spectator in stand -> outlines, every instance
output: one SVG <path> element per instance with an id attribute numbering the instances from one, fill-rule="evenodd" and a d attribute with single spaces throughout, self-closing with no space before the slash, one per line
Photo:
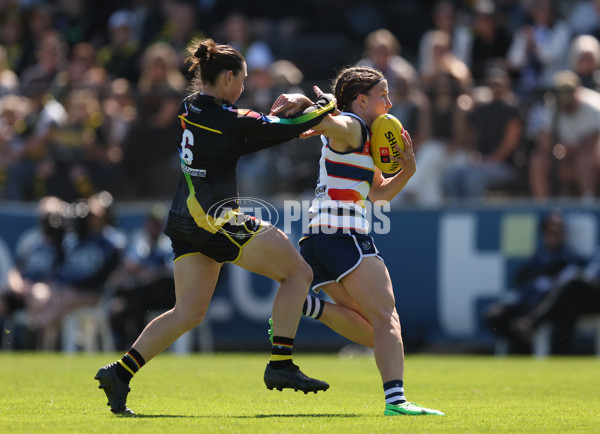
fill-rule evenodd
<path id="1" fill-rule="evenodd" d="M 46 193 L 58 196 L 65 201 L 72 201 L 78 198 L 88 198 L 97 191 L 109 188 L 114 189 L 115 176 L 117 167 L 108 157 L 108 149 L 100 103 L 93 92 L 87 89 L 77 89 L 70 92 L 66 100 L 66 105 L 68 120 L 65 124 L 53 127 L 50 148 L 46 158 L 38 166 L 36 172 L 36 180 L 44 185 Z"/>
<path id="2" fill-rule="evenodd" d="M 53 28 L 54 12 L 54 7 L 46 2 L 40 2 L 34 6 L 36 7 L 24 8 L 20 19 L 24 20 L 24 27 L 19 36 L 19 44 L 21 47 L 21 55 L 19 60 L 19 64 L 15 67 L 15 72 L 21 77 L 25 70 L 31 66 L 39 62 L 39 48 L 42 44 L 46 34 L 51 33 L 56 37 L 62 41 L 59 33 Z"/>
<path id="3" fill-rule="evenodd" d="M 84 80 L 87 72 L 97 65 L 96 51 L 92 44 L 84 42 L 76 45 L 72 48 L 69 58 L 69 62 L 64 70 L 59 72 L 53 80 L 50 86 L 50 92 L 56 100 L 64 102 L 71 90 L 84 88 L 85 84 Z"/>
<path id="4" fill-rule="evenodd" d="M 9 68 L 6 49 L 0 44 L 0 97 L 1 99 L 4 95 L 17 93 L 19 86 L 19 79 L 15 73 Z"/>
<path id="5" fill-rule="evenodd" d="M 390 93 L 393 93 L 398 81 L 405 82 L 408 78 L 409 86 L 412 87 L 419 86 L 419 78 L 417 72 L 413 66 L 401 56 L 401 47 L 397 38 L 388 29 L 378 29 L 368 34 L 365 40 L 364 47 L 364 57 L 357 62 L 357 66 L 367 66 L 375 68 L 379 70 L 385 75 L 388 82 Z M 414 139 L 413 130 L 410 129 L 414 144 Z"/>
<path id="6" fill-rule="evenodd" d="M 138 91 L 141 101 L 141 116 L 154 115 L 152 119 L 144 119 L 154 125 L 163 125 L 169 121 L 172 110 L 163 111 L 165 105 L 169 105 L 173 97 L 180 97 L 185 90 L 187 83 L 186 79 L 179 71 L 177 67 L 177 54 L 173 48 L 165 43 L 159 42 L 151 45 L 144 51 L 141 63 L 141 73 L 138 83 Z"/>
<path id="7" fill-rule="evenodd" d="M 147 47 L 159 32 L 165 20 L 164 16 L 161 12 L 160 3 L 154 0 L 132 0 L 132 11 L 135 17 L 132 35 L 133 40 L 137 42 L 140 47 Z"/>
<path id="8" fill-rule="evenodd" d="M 528 11 L 532 21 L 522 26 L 514 36 L 507 55 L 508 64 L 511 71 L 519 76 L 518 93 L 523 99 L 529 99 L 530 93 L 541 87 L 546 88 L 551 87 L 553 75 L 558 71 L 565 68 L 567 52 L 570 41 L 570 32 L 568 26 L 559 16 L 554 0 L 532 0 L 529 6 Z"/>
<path id="9" fill-rule="evenodd" d="M 37 85 L 42 85 L 44 91 L 48 91 L 52 82 L 59 72 L 63 71 L 67 64 L 66 56 L 68 48 L 56 30 L 48 30 L 41 35 L 35 51 L 36 58 L 37 62 L 26 68 L 20 76 L 22 87 L 25 93 L 32 82 Z"/>
<path id="10" fill-rule="evenodd" d="M 577 37 L 572 41 L 569 53 L 569 61 L 570 69 L 577 74 L 581 82 L 582 86 L 596 91 L 600 91 L 600 43 L 594 36 L 588 35 L 582 35 Z"/>
<path id="11" fill-rule="evenodd" d="M 125 174 L 132 175 L 129 181 L 130 193 L 139 198 L 146 197 L 167 197 L 177 181 L 179 170 L 179 160 L 172 154 L 171 149 L 164 143 L 171 143 L 179 127 L 177 115 L 187 84 L 186 80 L 177 67 L 177 52 L 166 43 L 159 42 L 151 45 L 143 52 L 141 73 L 138 84 L 138 116 L 124 144 L 123 166 Z M 144 170 L 139 170 L 140 164 L 144 165 Z"/>
<path id="12" fill-rule="evenodd" d="M 530 188 L 534 198 L 544 200 L 556 195 L 568 197 L 593 198 L 598 196 L 599 182 L 598 144 L 600 139 L 600 93 L 583 87 L 578 76 L 573 71 L 561 71 L 555 75 L 554 84 L 556 103 L 548 102 L 544 122 L 538 134 L 530 160 Z"/>
<path id="13" fill-rule="evenodd" d="M 404 70 L 401 75 L 396 75 L 394 88 L 389 88 L 389 97 L 393 105 L 389 112 L 400 120 L 403 126 L 406 130 L 410 131 L 414 149 L 418 149 L 429 133 L 430 128 L 428 116 L 428 103 L 427 98 L 420 86 L 415 86 L 414 78 L 409 70 Z"/>
<path id="14" fill-rule="evenodd" d="M 600 24 L 598 13 L 599 11 L 600 1 L 596 0 L 580 0 L 573 2 L 566 17 L 566 19 L 572 35 L 577 36 L 585 34 L 591 34 L 597 37 L 594 33 Z"/>
<path id="15" fill-rule="evenodd" d="M 494 0 L 497 10 L 497 16 L 505 23 L 508 33 L 512 35 L 521 27 L 528 17 L 524 0 Z"/>
<path id="16" fill-rule="evenodd" d="M 491 330 L 499 335 L 509 339 L 509 351 L 530 352 L 527 347 L 529 343 L 523 339 L 522 334 L 516 333 L 514 326 L 514 320 L 533 311 L 548 295 L 555 284 L 566 281 L 576 274 L 583 262 L 581 258 L 571 251 L 566 242 L 566 229 L 564 217 L 559 211 L 552 211 L 542 218 L 540 225 L 540 241 L 539 246 L 534 255 L 520 266 L 514 278 L 514 288 L 502 295 L 501 299 L 491 306 L 486 314 L 486 320 Z"/>
<path id="17" fill-rule="evenodd" d="M 165 18 L 165 22 L 156 35 L 154 42 L 162 42 L 172 47 L 176 54 L 176 65 L 178 70 L 186 74 L 185 59 L 187 57 L 186 48 L 188 41 L 196 38 L 205 40 L 206 36 L 201 30 L 199 8 L 197 2 L 182 0 L 163 2 L 163 14 Z"/>
<path id="18" fill-rule="evenodd" d="M 130 239 L 123 258 L 119 266 L 112 274 L 109 280 L 109 285 L 111 289 L 111 325 L 116 338 L 116 348 L 122 350 L 130 348 L 145 326 L 148 320 L 147 313 L 153 310 L 165 311 L 173 307 L 175 303 L 175 295 L 173 275 L 173 261 L 174 257 L 169 239 L 162 231 L 164 224 L 165 211 L 160 204 L 156 204 L 146 216 L 142 228 L 135 232 Z"/>
<path id="19" fill-rule="evenodd" d="M 419 70 L 421 81 L 424 87 L 428 86 L 431 79 L 438 71 L 450 69 L 455 77 L 461 79 L 461 86 L 468 89 L 472 84 L 472 76 L 466 64 L 451 52 L 451 42 L 450 35 L 444 31 L 439 30 L 432 32 L 426 40 L 426 44 L 422 45 L 423 50 L 427 53 L 430 60 L 424 67 Z"/>
<path id="20" fill-rule="evenodd" d="M 548 322 L 552 325 L 551 354 L 570 354 L 573 350 L 572 345 L 576 323 L 580 316 L 588 314 L 600 314 L 600 251 L 596 251 L 592 258 L 588 260 L 583 269 L 572 278 L 555 285 L 541 303 L 526 315 L 515 320 L 511 325 L 514 330 L 526 340 L 530 340 L 533 333 L 541 324 Z"/>
<path id="21" fill-rule="evenodd" d="M 594 23 L 592 26 L 592 28 L 584 32 L 593 36 L 600 41 L 600 0 L 591 0 L 591 4 L 592 12 L 587 14 L 587 19 L 593 19 Z"/>
<path id="22" fill-rule="evenodd" d="M 419 45 L 419 65 L 418 69 L 422 73 L 425 71 L 430 71 L 433 67 L 434 61 L 430 47 L 435 44 L 429 39 L 435 36 L 436 32 L 442 31 L 448 34 L 449 40 L 448 42 L 449 50 L 454 56 L 468 66 L 471 55 L 472 38 L 470 29 L 460 21 L 455 4 L 452 0 L 439 0 L 434 3 L 432 14 L 433 28 L 426 32 L 421 38 Z"/>
<path id="23" fill-rule="evenodd" d="M 40 200 L 38 207 L 38 225 L 22 235 L 17 244 L 15 267 L 9 271 L 7 288 L 0 288 L 0 318 L 5 318 L 10 316 L 20 309 L 27 309 L 34 312 L 41 307 L 35 302 L 42 299 L 49 293 L 48 284 L 55 278 L 63 256 L 62 245 L 65 229 L 65 223 L 63 213 L 65 204 L 58 198 L 48 196 Z M 18 347 L 26 346 L 23 342 L 19 342 Z"/>
<path id="24" fill-rule="evenodd" d="M 82 0 L 61 0 L 56 2 L 56 10 L 54 20 L 54 28 L 59 31 L 65 41 L 72 47 L 82 42 L 90 40 L 90 33 L 92 21 L 90 16 L 91 12 L 89 6 L 89 2 Z"/>
<path id="25" fill-rule="evenodd" d="M 131 129 L 137 118 L 137 107 L 135 101 L 131 84 L 125 78 L 120 78 L 112 81 L 110 84 L 107 97 L 102 101 L 102 110 L 104 121 L 104 132 L 107 143 L 107 160 L 119 167 L 123 159 L 123 145 Z M 118 189 L 114 194 L 121 197 L 121 189 Z M 123 176 L 125 174 L 119 174 L 119 179 Z"/>
<path id="26" fill-rule="evenodd" d="M 23 31 L 23 24 L 19 8 L 14 7 L 8 8 L 0 13 L 0 44 L 5 48 L 7 59 L 7 67 L 13 71 L 18 75 L 22 71 L 24 62 Z"/>
<path id="27" fill-rule="evenodd" d="M 120 78 L 125 78 L 132 82 L 137 82 L 139 71 L 137 63 L 140 49 L 138 44 L 132 37 L 135 15 L 129 10 L 122 9 L 111 14 L 108 23 L 108 33 L 109 43 L 101 47 L 98 51 L 98 60 L 100 64 L 107 72 L 111 79 Z"/>
<path id="28" fill-rule="evenodd" d="M 521 141 L 524 122 L 517 99 L 511 90 L 509 74 L 499 66 L 493 66 L 486 73 L 486 86 L 475 95 L 475 105 L 468 117 L 465 139 L 465 145 L 470 152 L 468 164 L 463 167 L 454 168 L 444 174 L 446 190 L 450 198 L 482 199 L 492 188 L 516 187 L 520 189 L 524 188 L 514 158 Z"/>
<path id="29" fill-rule="evenodd" d="M 37 308 L 31 312 L 31 326 L 40 332 L 40 348 L 44 350 L 55 350 L 58 327 L 65 315 L 77 307 L 97 305 L 103 292 L 108 277 L 118 265 L 124 244 L 124 240 L 114 236 L 114 229 L 109 226 L 110 211 L 107 200 L 110 196 L 104 192 L 91 197 L 87 200 L 81 200 L 72 204 L 69 214 L 72 220 L 72 229 L 65 237 L 63 245 L 63 258 L 54 280 L 48 286 L 48 290 L 36 300 Z"/>
<path id="30" fill-rule="evenodd" d="M 82 79 L 82 87 L 90 91 L 99 99 L 103 99 L 109 86 L 110 78 L 106 70 L 101 66 L 94 66 L 85 72 Z"/>
<path id="31" fill-rule="evenodd" d="M 19 150 L 23 145 L 23 138 L 21 134 L 26 126 L 26 117 L 30 110 L 30 103 L 27 98 L 15 95 L 5 95 L 0 100 L 0 199 L 8 198 L 8 180 L 10 168 L 18 163 L 19 155 Z"/>
<path id="32" fill-rule="evenodd" d="M 266 42 L 256 37 L 251 30 L 248 20 L 244 14 L 236 12 L 229 15 L 226 19 L 223 25 L 224 29 L 224 42 L 232 46 L 237 50 L 246 58 L 248 73 L 255 69 L 266 70 L 274 60 L 271 49 Z"/>
<path id="33" fill-rule="evenodd" d="M 35 175 L 38 164 L 47 157 L 52 137 L 52 127 L 64 125 L 67 123 L 67 114 L 62 104 L 51 98 L 46 94 L 47 84 L 43 79 L 37 79 L 28 83 L 24 90 L 24 94 L 30 101 L 31 109 L 25 118 L 25 122 L 15 132 L 18 136 L 14 143 L 12 164 L 9 170 L 6 194 L 8 200 L 32 200 L 36 198 L 41 198 L 44 194 L 43 184 L 36 182 Z"/>
<path id="34" fill-rule="evenodd" d="M 464 143 L 467 117 L 473 107 L 473 101 L 470 95 L 471 88 L 463 85 L 464 79 L 455 75 L 455 68 L 442 67 L 429 80 L 425 92 L 427 103 L 424 108 L 425 116 L 421 136 L 421 140 L 416 147 L 416 158 L 418 170 L 399 195 L 399 200 L 413 202 L 421 205 L 438 206 L 444 202 L 445 196 L 443 181 L 444 173 L 456 167 L 464 167 L 467 163 L 467 153 Z"/>
<path id="35" fill-rule="evenodd" d="M 481 83 L 484 77 L 486 66 L 491 59 L 504 59 L 511 43 L 511 37 L 506 30 L 505 23 L 501 22 L 496 10 L 495 6 L 492 0 L 478 0 L 474 7 L 475 14 L 473 28 L 474 33 L 470 61 L 472 75 L 476 83 Z"/>

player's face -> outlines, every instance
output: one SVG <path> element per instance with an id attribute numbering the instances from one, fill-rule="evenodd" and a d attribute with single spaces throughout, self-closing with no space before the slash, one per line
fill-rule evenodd
<path id="1" fill-rule="evenodd" d="M 230 95 L 228 101 L 235 103 L 240 97 L 244 89 L 244 83 L 247 77 L 247 68 L 245 63 L 244 63 L 241 70 L 235 75 L 233 75 L 231 84 L 230 89 Z"/>
<path id="2" fill-rule="evenodd" d="M 386 80 L 383 80 L 367 93 L 368 101 L 367 109 L 374 119 L 379 116 L 387 113 L 392 106 L 389 96 L 388 85 Z"/>

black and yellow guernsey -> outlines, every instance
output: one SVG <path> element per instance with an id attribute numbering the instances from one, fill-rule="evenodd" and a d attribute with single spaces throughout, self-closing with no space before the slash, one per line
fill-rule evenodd
<path id="1" fill-rule="evenodd" d="M 330 95 L 323 95 L 311 106 L 295 117 L 289 118 L 280 118 L 245 109 L 240 109 L 230 103 L 198 92 L 186 98 L 182 103 L 179 113 L 181 132 L 178 143 L 182 174 L 171 207 L 165 229 L 167 235 L 175 237 L 193 237 L 196 242 L 202 242 L 214 234 L 226 223 L 239 213 L 236 167 L 240 156 L 279 144 L 298 136 L 303 132 L 319 123 L 326 114 L 334 112 L 335 104 Z"/>

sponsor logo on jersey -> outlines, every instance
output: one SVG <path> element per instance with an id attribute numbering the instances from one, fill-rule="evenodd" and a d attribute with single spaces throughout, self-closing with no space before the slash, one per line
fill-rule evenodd
<path id="1" fill-rule="evenodd" d="M 204 169 L 194 169 L 187 166 L 183 164 L 181 164 L 181 169 L 183 172 L 195 177 L 202 177 L 202 178 L 206 177 L 206 170 Z"/>

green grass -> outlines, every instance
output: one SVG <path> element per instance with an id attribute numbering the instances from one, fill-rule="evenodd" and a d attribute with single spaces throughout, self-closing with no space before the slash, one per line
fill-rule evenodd
<path id="1" fill-rule="evenodd" d="M 156 432 L 238 433 L 299 433 L 322 432 L 334 433 L 445 432 L 598 432 L 600 428 L 600 360 L 591 357 L 553 358 L 538 360 L 524 357 L 506 358 L 459 356 L 407 355 L 405 388 L 408 399 L 445 412 L 447 417 L 385 417 L 381 381 L 372 357 L 341 358 L 335 355 L 313 355 L 298 353 L 294 358 L 305 372 L 330 383 L 331 387 L 326 393 L 308 394 L 286 390 L 282 392 L 267 390 L 261 380 L 268 354 L 223 354 L 180 357 L 168 354 L 161 355 L 143 368 L 133 381 L 128 403 L 139 415 L 134 418 L 117 417 L 110 413 L 103 393 L 92 378 L 99 366 L 115 360 L 113 355 L 78 355 L 0 353 L 0 432 L 133 432 L 144 434 Z"/>

